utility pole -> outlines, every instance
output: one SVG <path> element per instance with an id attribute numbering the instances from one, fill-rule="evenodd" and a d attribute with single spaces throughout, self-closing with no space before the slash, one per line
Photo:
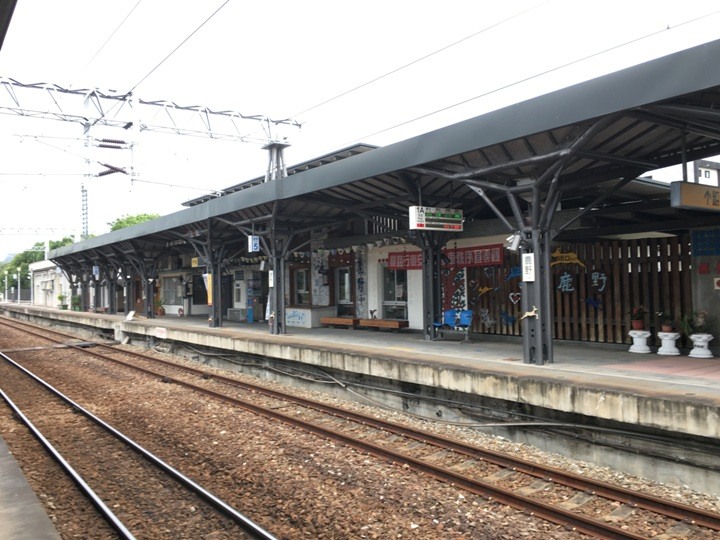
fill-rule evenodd
<path id="1" fill-rule="evenodd" d="M 81 240 L 86 240 L 89 236 L 89 230 L 88 201 L 87 190 L 84 184 L 81 184 L 82 215 L 82 229 Z"/>

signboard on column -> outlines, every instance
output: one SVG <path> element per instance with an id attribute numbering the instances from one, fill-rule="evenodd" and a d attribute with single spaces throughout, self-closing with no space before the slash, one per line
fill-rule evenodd
<path id="1" fill-rule="evenodd" d="M 535 282 L 535 266 L 534 253 L 523 253 L 521 257 L 522 265 L 522 282 Z"/>
<path id="2" fill-rule="evenodd" d="M 259 252 L 260 250 L 260 245 L 259 236 L 255 235 L 251 235 L 249 236 L 248 237 L 248 252 L 250 253 Z"/>
<path id="3" fill-rule="evenodd" d="M 207 305 L 213 305 L 212 296 L 213 291 L 212 288 L 212 274 L 206 273 L 202 275 L 206 289 L 207 293 Z"/>

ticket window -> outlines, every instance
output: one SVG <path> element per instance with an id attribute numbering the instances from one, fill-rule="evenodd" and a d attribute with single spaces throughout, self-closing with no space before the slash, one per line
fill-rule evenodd
<path id="1" fill-rule="evenodd" d="M 407 320 L 407 270 L 392 269 L 385 267 L 383 269 L 383 297 L 382 308 L 383 318 Z"/>

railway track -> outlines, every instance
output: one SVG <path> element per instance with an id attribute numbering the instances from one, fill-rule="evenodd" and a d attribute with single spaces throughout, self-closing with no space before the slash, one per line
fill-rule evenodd
<path id="1" fill-rule="evenodd" d="M 345 410 L 291 396 L 158 358 L 105 346 L 82 350 L 98 358 L 138 370 L 167 382 L 186 387 L 264 416 L 273 418 L 406 467 L 414 469 L 482 496 L 513 507 L 579 532 L 600 538 L 649 538 L 663 534 L 669 537 L 714 538 L 720 530 L 720 516 L 694 508 L 528 462 L 511 456 L 492 452 L 396 424 L 386 422 Z M 66 341 L 67 335 L 43 328 L 37 334 L 47 339 L 47 333 L 59 334 Z M 648 522 L 653 524 L 653 534 L 648 533 Z M 18 328 L 28 328 L 22 323 Z"/>
<path id="2" fill-rule="evenodd" d="M 233 538 L 275 540 L 274 536 L 227 503 L 172 467 L 112 426 L 97 417 L 5 354 L 1 353 L 0 378 L 5 386 L 13 388 L 13 398 L 0 388 L 0 395 L 18 420 L 22 422 L 85 495 L 107 523 L 120 538 L 133 539 L 138 536 L 157 538 L 203 537 L 217 530 L 229 531 Z"/>

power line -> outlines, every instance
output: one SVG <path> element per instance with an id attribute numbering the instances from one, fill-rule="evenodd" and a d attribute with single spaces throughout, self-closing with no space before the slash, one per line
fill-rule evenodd
<path id="1" fill-rule="evenodd" d="M 84 72 L 100 53 L 115 35 L 119 30 L 126 22 L 142 1 L 143 0 L 138 0 L 134 7 L 130 10 L 126 16 L 114 30 L 81 70 L 80 73 Z"/>
<path id="2" fill-rule="evenodd" d="M 540 77 L 607 53 L 660 34 L 667 31 L 681 27 L 718 14 L 720 9 L 706 14 L 680 23 L 671 28 L 669 24 L 666 28 L 658 30 L 591 54 L 586 56 L 538 73 L 467 99 L 456 103 L 419 116 L 372 133 L 348 141 L 341 146 L 369 138 L 423 119 L 499 92 Z"/>
<path id="3" fill-rule="evenodd" d="M 221 5 L 204 21 L 194 30 L 179 44 L 162 60 L 153 68 L 137 83 L 131 88 L 128 94 L 133 92 L 137 86 L 138 86 L 143 82 L 178 50 L 191 38 L 221 10 L 228 4 L 230 0 L 225 0 L 225 2 Z"/>
<path id="4" fill-rule="evenodd" d="M 296 118 L 304 114 L 334 101 L 372 84 L 398 72 L 449 49 L 518 17 L 549 3 L 554 0 L 545 0 L 545 1 L 523 11 L 514 14 L 467 36 L 433 51 L 408 63 L 393 69 L 368 81 L 343 92 L 333 97 L 329 98 L 298 113 L 289 116 L 288 118 Z M 248 137 L 258 132 L 254 131 L 245 135 Z"/>
<path id="5" fill-rule="evenodd" d="M 300 112 L 291 116 L 291 118 L 296 118 L 308 112 L 318 108 L 356 91 L 418 63 L 447 50 L 468 40 L 506 23 L 512 20 L 551 2 L 553 0 L 547 0 L 543 2 L 525 10 L 514 14 L 508 17 L 490 25 L 461 39 L 440 48 L 432 52 L 418 58 L 408 63 L 393 69 L 368 81 L 323 101 Z"/>
<path id="6" fill-rule="evenodd" d="M 132 182 L 144 183 L 149 184 L 164 186 L 172 188 L 179 188 L 202 191 L 207 193 L 209 191 L 212 193 L 217 193 L 221 194 L 224 192 L 221 190 L 217 190 L 210 188 L 182 185 L 175 182 L 167 181 L 168 182 L 153 180 L 146 180 L 137 178 L 133 178 Z"/>
<path id="7" fill-rule="evenodd" d="M 0 176 L 38 176 L 42 177 L 49 176 L 82 176 L 86 173 L 30 173 L 26 172 L 24 173 L 4 172 L 0 172 Z"/>
<path id="8" fill-rule="evenodd" d="M 130 96 L 135 89 L 151 75 L 163 64 L 207 23 L 226 5 L 228 4 L 230 0 L 225 0 L 225 2 L 221 5 L 179 44 L 154 67 L 128 91 L 125 93 L 125 97 Z M 101 116 L 93 122 L 93 126 L 101 120 L 119 104 L 123 105 L 127 102 L 123 100 L 114 105 L 111 109 L 106 112 L 103 112 Z"/>

